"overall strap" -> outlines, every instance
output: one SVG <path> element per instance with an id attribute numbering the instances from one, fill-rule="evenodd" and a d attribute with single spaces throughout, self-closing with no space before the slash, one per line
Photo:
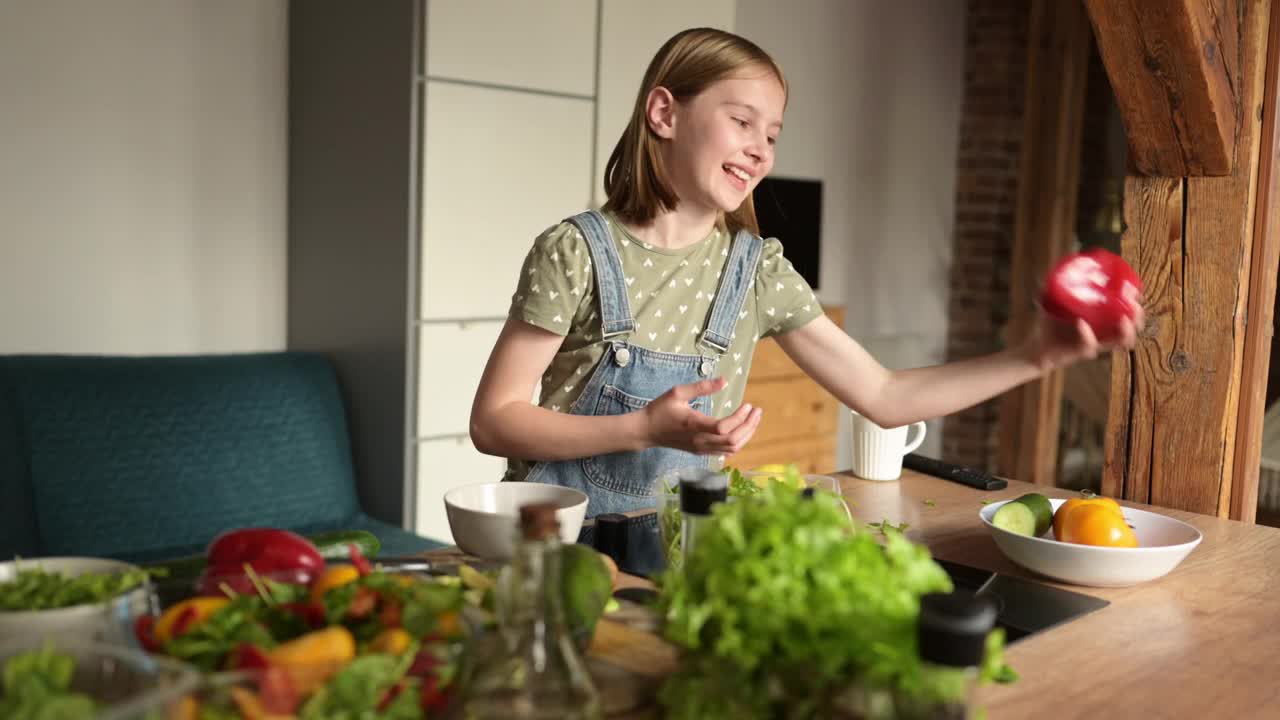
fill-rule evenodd
<path id="1" fill-rule="evenodd" d="M 746 230 L 740 230 L 734 240 L 728 261 L 725 266 L 712 310 L 705 330 L 699 340 L 700 345 L 714 349 L 717 355 L 726 353 L 731 343 L 733 331 L 755 275 L 763 247 L 763 240 Z"/>
<path id="2" fill-rule="evenodd" d="M 597 211 L 589 210 L 568 218 L 582 233 L 588 244 L 590 255 L 596 271 L 597 292 L 600 302 L 602 321 L 602 337 L 632 333 L 636 326 L 630 312 L 624 275 L 620 258 L 605 218 Z"/>

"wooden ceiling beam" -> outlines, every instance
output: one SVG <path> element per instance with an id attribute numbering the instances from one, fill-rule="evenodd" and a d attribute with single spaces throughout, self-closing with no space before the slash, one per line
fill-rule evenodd
<path id="1" fill-rule="evenodd" d="M 1234 12 L 1237 4 L 1197 0 L 1084 0 L 1099 50 L 1119 106 L 1129 140 L 1132 165 L 1140 174 L 1165 177 L 1224 176 L 1233 172 L 1237 139 L 1237 104 L 1242 90 L 1236 83 L 1240 17 Z"/>

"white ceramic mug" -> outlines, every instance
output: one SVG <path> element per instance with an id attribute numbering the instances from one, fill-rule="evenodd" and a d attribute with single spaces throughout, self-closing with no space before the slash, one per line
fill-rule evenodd
<path id="1" fill-rule="evenodd" d="M 924 440 L 927 428 L 923 421 L 888 429 L 883 428 L 852 410 L 852 470 L 855 475 L 864 479 L 882 481 L 896 480 L 901 476 L 903 456 L 917 449 Z M 908 431 L 911 427 L 917 429 L 914 439 L 908 442 Z"/>

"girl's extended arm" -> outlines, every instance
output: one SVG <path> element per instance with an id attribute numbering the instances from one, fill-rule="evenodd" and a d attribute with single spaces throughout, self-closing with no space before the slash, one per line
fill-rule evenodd
<path id="1" fill-rule="evenodd" d="M 538 381 L 559 348 L 563 337 L 518 320 L 507 321 L 491 354 L 473 402 L 470 424 L 471 441 L 483 453 L 533 461 L 564 460 L 623 451 L 634 451 L 661 445 L 706 455 L 731 454 L 743 447 L 758 425 L 762 412 L 744 404 L 728 417 L 717 419 L 694 410 L 687 404 L 697 396 L 717 392 L 725 386 L 722 378 L 677 386 L 650 403 L 644 410 L 613 416 L 583 416 L 553 411 L 534 404 L 531 400 Z"/>
<path id="2" fill-rule="evenodd" d="M 876 361 L 866 350 L 824 315 L 797 329 L 776 337 L 780 346 L 810 376 L 843 403 L 882 427 L 895 427 L 960 411 L 1036 378 L 1051 368 L 1063 366 L 1113 347 L 1132 347 L 1136 339 L 1135 323 L 1125 321 L 1122 337 L 1112 346 L 1101 346 L 1083 320 L 1073 324 L 1056 321 L 1042 314 L 1036 330 L 1023 344 L 983 357 L 934 366 L 903 370 L 888 370 Z M 1139 326 L 1143 319 L 1140 313 L 1135 321 Z"/>

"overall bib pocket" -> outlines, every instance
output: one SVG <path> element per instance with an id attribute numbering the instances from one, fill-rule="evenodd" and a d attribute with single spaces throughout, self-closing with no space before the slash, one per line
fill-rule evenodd
<path id="1" fill-rule="evenodd" d="M 706 466 L 708 459 L 685 451 L 663 447 L 655 447 L 636 452 L 613 453 L 581 459 L 583 472 L 590 483 L 606 490 L 632 496 L 643 497 L 651 494 L 652 484 L 657 477 L 676 468 L 692 466 Z M 593 416 L 620 415 L 641 410 L 653 400 L 631 394 L 613 385 L 607 385 L 602 388 Z M 711 397 L 703 396 L 692 401 L 691 406 L 699 412 L 708 413 L 711 405 Z"/>

